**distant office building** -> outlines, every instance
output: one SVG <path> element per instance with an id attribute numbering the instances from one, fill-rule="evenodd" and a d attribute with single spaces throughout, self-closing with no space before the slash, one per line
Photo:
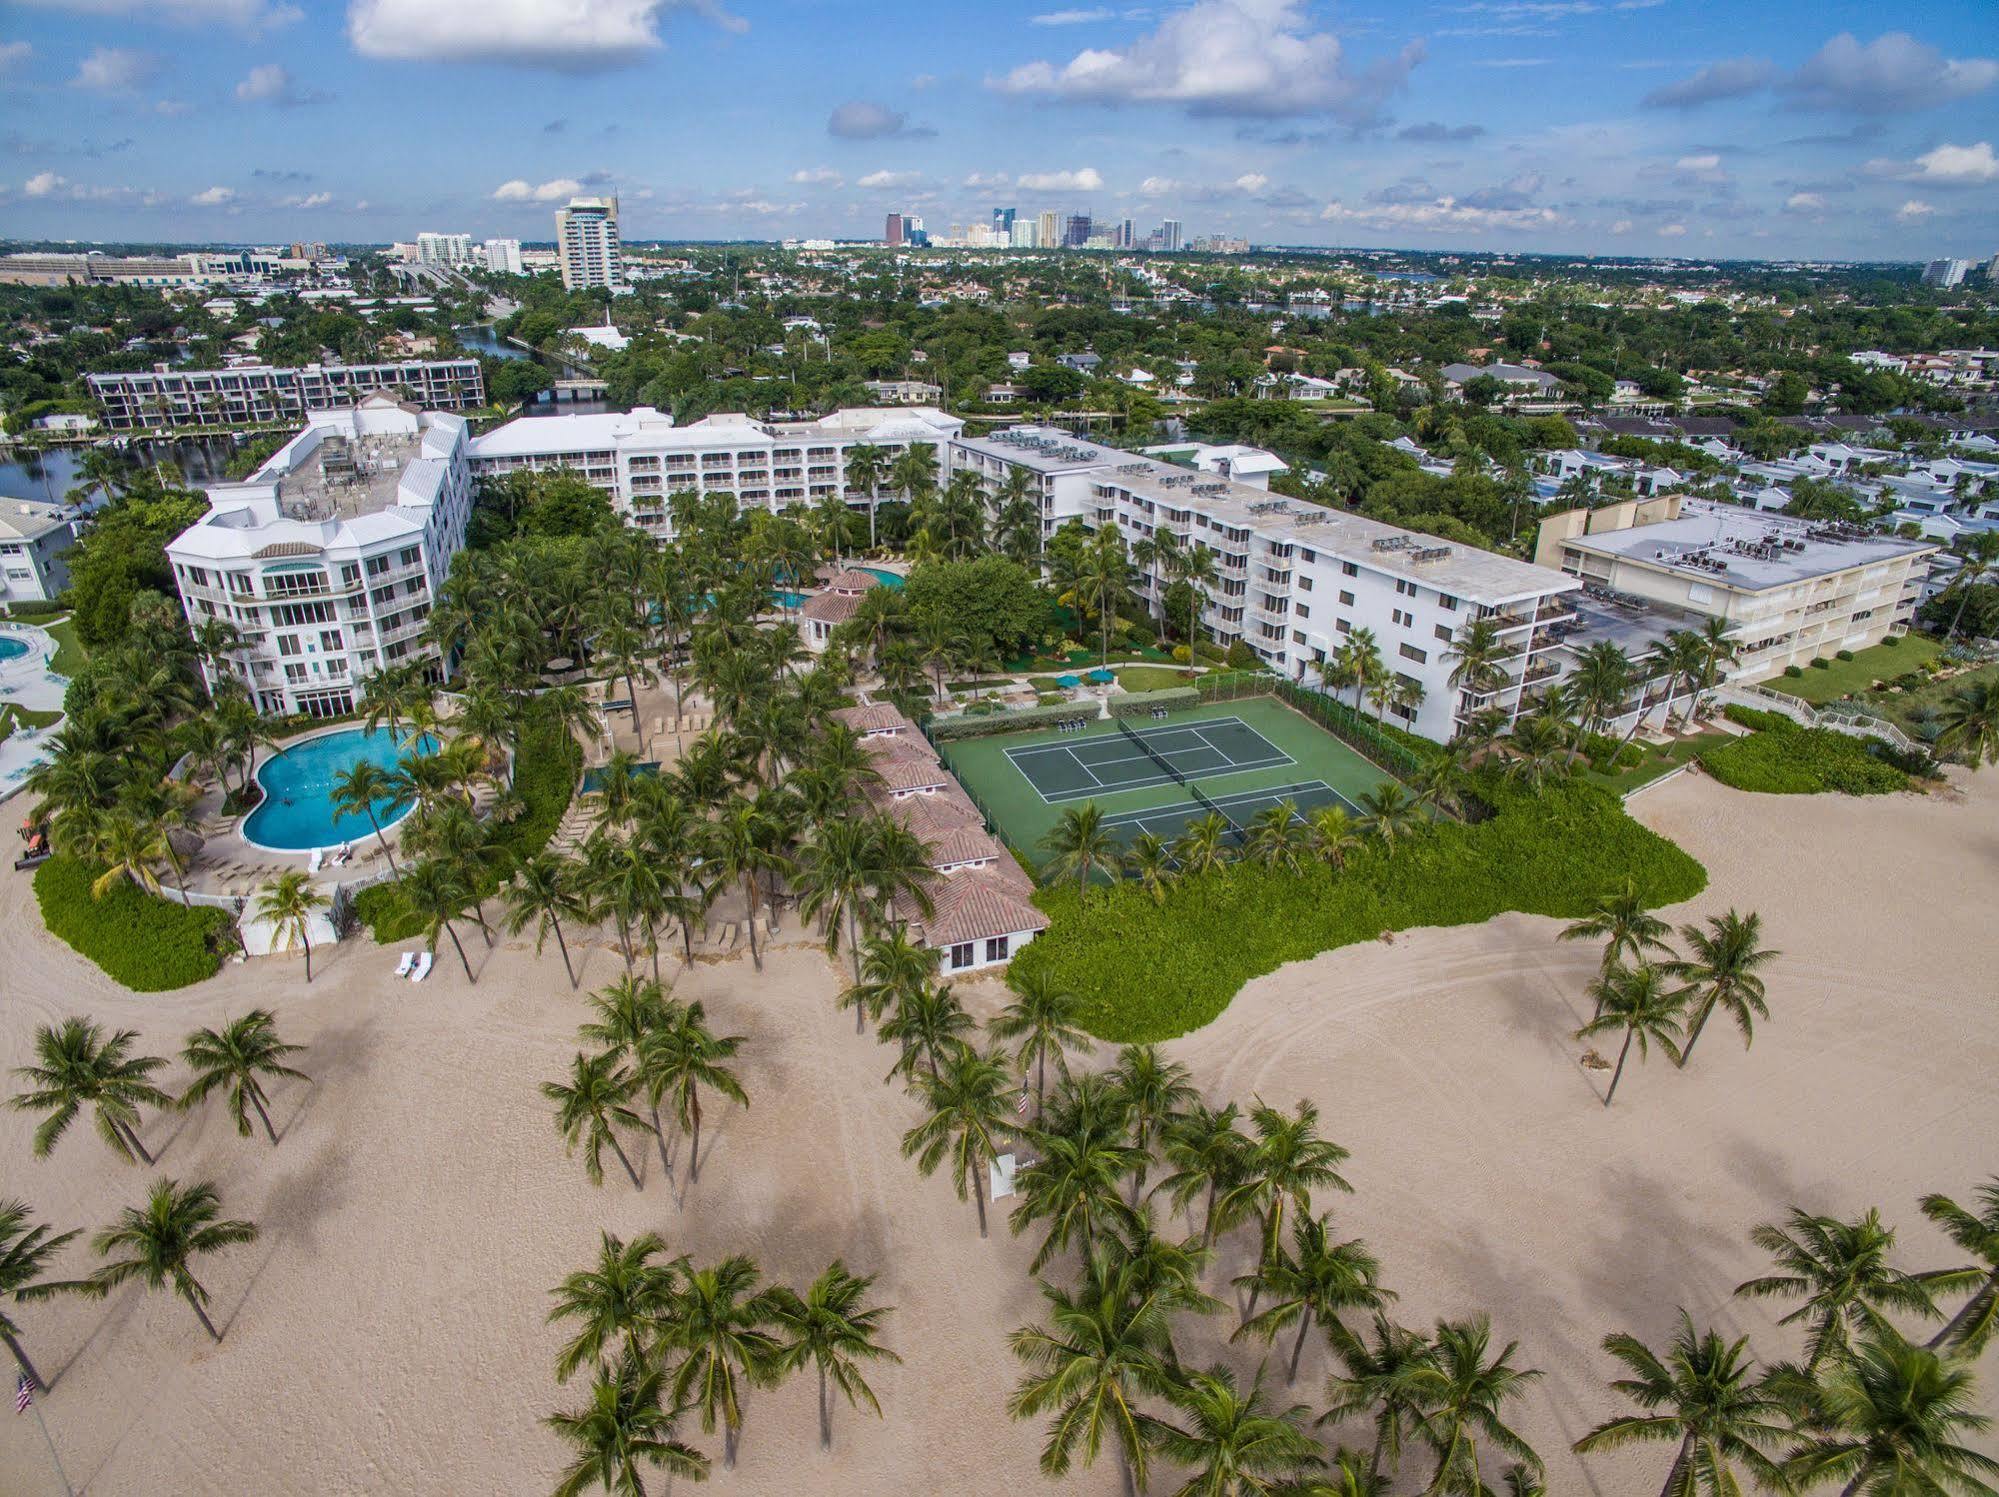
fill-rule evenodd
<path id="1" fill-rule="evenodd" d="M 0 284 L 35 285 L 101 284 L 120 283 L 154 286 L 199 285 L 220 277 L 203 268 L 199 254 L 176 257 L 119 257 L 93 253 L 17 253 L 0 257 Z"/>
<path id="2" fill-rule="evenodd" d="M 904 242 L 914 247 L 926 247 L 929 243 L 929 236 L 921 216 L 905 214 L 902 219 Z"/>
<path id="3" fill-rule="evenodd" d="M 992 210 L 992 229 L 996 235 L 1000 236 L 1003 242 L 1010 242 L 1012 228 L 1016 221 L 1016 209 L 1011 207 L 997 207 Z"/>
<path id="4" fill-rule="evenodd" d="M 1987 263 L 1985 268 L 1988 278 L 1999 284 L 1999 253 L 1995 253 Z"/>
<path id="5" fill-rule="evenodd" d="M 884 236 L 884 243 L 890 247 L 897 247 L 905 244 L 905 227 L 903 215 L 891 211 L 886 217 Z"/>
<path id="6" fill-rule="evenodd" d="M 516 275 L 525 274 L 520 240 L 516 239 L 487 239 L 483 247 L 485 267 L 489 272 Z"/>
<path id="7" fill-rule="evenodd" d="M 598 287 L 619 288 L 623 285 L 617 197 L 576 197 L 556 213 L 557 246 L 561 257 L 563 286 L 567 290 Z"/>
<path id="8" fill-rule="evenodd" d="M 1092 234 L 1092 220 L 1088 214 L 1069 215 L 1065 221 L 1061 243 L 1065 247 L 1081 247 L 1087 243 Z"/>
<path id="9" fill-rule="evenodd" d="M 1039 247 L 1040 243 L 1038 223 L 1031 219 L 1018 219 L 1011 226 L 1009 242 L 1013 248 L 1022 248 L 1031 249 Z"/>
<path id="10" fill-rule="evenodd" d="M 1133 221 L 1126 217 L 1119 222 L 1115 235 L 1115 247 L 1119 249 L 1130 249 L 1134 247 L 1135 241 L 1135 229 Z"/>
<path id="11" fill-rule="evenodd" d="M 1923 284 L 1943 289 L 1953 288 L 1961 284 L 1971 268 L 1971 262 L 1963 259 L 1939 259 L 1928 263 L 1922 275 Z"/>
<path id="12" fill-rule="evenodd" d="M 416 238 L 416 263 L 454 268 L 472 264 L 476 256 L 470 234 L 422 232 Z"/>
<path id="13" fill-rule="evenodd" d="M 1037 216 L 1037 234 L 1038 246 L 1046 248 L 1054 248 L 1060 246 L 1060 223 L 1057 213 L 1050 211 L 1044 211 Z"/>
<path id="14" fill-rule="evenodd" d="M 483 377 L 476 358 L 355 365 L 309 365 L 298 369 L 257 365 L 215 370 L 174 370 L 161 363 L 148 373 L 89 374 L 85 382 L 103 409 L 105 425 L 113 431 L 189 425 L 244 424 L 305 417 L 311 412 L 349 405 L 370 394 L 381 393 L 406 398 L 432 409 L 466 409 L 485 404 Z"/>
<path id="15" fill-rule="evenodd" d="M 1167 252 L 1179 252 L 1183 247 L 1183 223 L 1177 220 L 1165 219 L 1160 230 L 1161 248 Z"/>
<path id="16" fill-rule="evenodd" d="M 331 258 L 327 245 L 323 242 L 297 242 L 288 246 L 290 258 L 317 261 Z"/>

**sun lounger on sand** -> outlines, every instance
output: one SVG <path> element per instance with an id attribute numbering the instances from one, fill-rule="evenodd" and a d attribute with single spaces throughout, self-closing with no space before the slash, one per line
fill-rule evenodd
<path id="1" fill-rule="evenodd" d="M 408 977 L 415 962 L 417 953 L 412 951 L 403 951 L 395 973 L 398 978 L 404 978 Z"/>
<path id="2" fill-rule="evenodd" d="M 409 976 L 409 980 L 413 982 L 421 982 L 427 977 L 433 964 L 433 955 L 428 951 L 424 951 L 418 955 L 415 965 Z"/>

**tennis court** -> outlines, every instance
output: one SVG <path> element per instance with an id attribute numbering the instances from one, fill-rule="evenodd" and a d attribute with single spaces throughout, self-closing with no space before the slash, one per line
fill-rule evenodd
<path id="1" fill-rule="evenodd" d="M 1294 759 L 1236 715 L 1194 722 L 1127 730 L 1112 736 L 1074 736 L 1074 740 L 1008 749 L 1005 754 L 1042 799 L 1052 804 L 1101 798 L 1106 795 L 1164 784 L 1292 764 Z"/>
<path id="2" fill-rule="evenodd" d="M 1254 819 L 1269 808 L 1289 800 L 1294 806 L 1293 824 L 1303 824 L 1314 809 L 1329 805 L 1340 806 L 1358 817 L 1360 808 L 1323 781 L 1312 780 L 1196 801 L 1187 801 L 1151 809 L 1142 809 L 1106 816 L 1103 825 L 1126 846 L 1146 831 L 1171 844 L 1189 824 L 1217 811 L 1238 830 L 1246 830 Z"/>

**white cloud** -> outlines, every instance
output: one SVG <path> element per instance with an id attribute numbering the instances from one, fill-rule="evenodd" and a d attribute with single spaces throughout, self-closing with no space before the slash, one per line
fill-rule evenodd
<path id="1" fill-rule="evenodd" d="M 921 172 L 907 171 L 878 170 L 860 178 L 857 185 L 866 190 L 904 189 L 918 185 L 922 180 Z"/>
<path id="2" fill-rule="evenodd" d="M 1635 227 L 1633 221 L 1629 218 L 1616 220 L 1609 227 L 1609 233 L 1615 236 L 1624 236 L 1630 234 Z"/>
<path id="3" fill-rule="evenodd" d="M 965 177 L 962 184 L 966 189 L 983 190 L 1003 190 L 1013 185 L 1013 179 L 1006 173 L 990 173 L 972 172 Z"/>
<path id="4" fill-rule="evenodd" d="M 844 139 L 873 139 L 900 136 L 920 138 L 935 135 L 934 129 L 912 123 L 906 114 L 881 103 L 865 100 L 852 100 L 837 106 L 829 115 L 827 128 L 830 135 Z"/>
<path id="5" fill-rule="evenodd" d="M 192 106 L 182 100 L 171 98 L 162 98 L 154 103 L 153 108 L 156 113 L 164 117 L 180 117 L 191 112 Z"/>
<path id="6" fill-rule="evenodd" d="M 1037 15 L 1030 18 L 1030 24 L 1045 27 L 1057 27 L 1092 23 L 1111 19 L 1115 13 L 1107 8 L 1061 10 Z"/>
<path id="7" fill-rule="evenodd" d="M 1252 194 L 1262 191 L 1269 183 L 1269 177 L 1260 173 L 1251 172 L 1243 174 L 1234 180 L 1233 187 L 1243 193 Z"/>
<path id="8" fill-rule="evenodd" d="M 789 179 L 795 184 L 825 186 L 837 188 L 845 186 L 844 177 L 833 169 L 824 167 L 795 170 Z"/>
<path id="9" fill-rule="evenodd" d="M 1488 231 L 1498 229 L 1531 230 L 1552 229 L 1566 222 L 1556 213 L 1545 207 L 1488 208 L 1475 206 L 1447 194 L 1424 202 L 1385 202 L 1348 206 L 1338 200 L 1327 205 L 1320 214 L 1321 221 L 1358 224 L 1381 229 L 1410 229 Z"/>
<path id="10" fill-rule="evenodd" d="M 1916 222 L 1928 217 L 1936 211 L 1932 205 L 1920 200 L 1912 199 L 1903 203 L 1896 213 L 1896 217 L 1905 222 Z"/>
<path id="11" fill-rule="evenodd" d="M 129 17 L 152 20 L 165 20 L 182 24 L 222 24 L 253 31 L 288 25 L 301 19 L 302 11 L 295 5 L 264 0 L 28 0 L 39 6 L 85 15 Z"/>
<path id="12" fill-rule="evenodd" d="M 1940 185 L 1978 185 L 1999 180 L 1999 160 L 1991 143 L 1982 141 L 1966 146 L 1944 144 L 1916 158 L 1910 178 Z"/>
<path id="13" fill-rule="evenodd" d="M 582 193 L 582 183 L 574 179 L 555 179 L 532 185 L 524 179 L 515 178 L 504 182 L 491 195 L 495 201 L 557 201 Z"/>
<path id="14" fill-rule="evenodd" d="M 1146 198 L 1154 198 L 1172 195 L 1182 191 L 1182 183 L 1177 179 L 1161 176 L 1149 176 L 1142 181 L 1139 188 L 1139 196 Z"/>
<path id="15" fill-rule="evenodd" d="M 1681 223 L 1676 222 L 1663 225 L 1657 231 L 1660 237 L 1672 238 L 1684 236 L 1687 231 L 1685 225 Z"/>
<path id="16" fill-rule="evenodd" d="M 119 92 L 133 88 L 154 75 L 158 66 L 157 60 L 147 53 L 125 48 L 97 47 L 83 59 L 72 82 L 73 87 L 108 92 Z"/>
<path id="17" fill-rule="evenodd" d="M 256 65 L 235 87 L 235 96 L 240 102 L 267 103 L 287 107 L 316 102 L 324 98 L 324 94 L 298 88 L 288 70 L 278 62 Z"/>
<path id="18" fill-rule="evenodd" d="M 1196 0 L 1121 49 L 1085 49 L 1061 65 L 1044 60 L 1027 63 L 988 83 L 1002 92 L 1043 95 L 1109 104 L 1160 103 L 1179 105 L 1192 114 L 1258 116 L 1328 113 L 1352 125 L 1372 122 L 1425 54 L 1419 41 L 1358 71 L 1349 68 L 1339 36 L 1310 30 L 1305 0 Z"/>
<path id="19" fill-rule="evenodd" d="M 1101 174 L 1091 166 L 1082 169 L 1022 174 L 1015 183 L 1021 190 L 1041 192 L 1100 192 L 1104 184 Z"/>
<path id="20" fill-rule="evenodd" d="M 33 198 L 38 198 L 50 196 L 58 192 L 67 185 L 67 180 L 58 174 L 51 171 L 44 171 L 29 178 L 23 185 L 24 195 Z"/>
<path id="21" fill-rule="evenodd" d="M 1800 191 L 1792 194 L 1787 199 L 1784 206 L 1787 212 L 1808 214 L 1821 212 L 1825 206 L 1824 196 L 1818 192 Z"/>
<path id="22" fill-rule="evenodd" d="M 1699 172 L 1713 170 L 1719 166 L 1720 158 L 1718 154 L 1711 153 L 1707 154 L 1681 156 L 1675 163 L 1677 170 Z"/>
<path id="23" fill-rule="evenodd" d="M 1773 64 L 1763 58 L 1739 57 L 1707 64 L 1686 78 L 1651 91 L 1640 100 L 1645 107 L 1691 109 L 1713 102 L 1746 96 L 1763 88 L 1771 81 L 1775 71 Z"/>
<path id="24" fill-rule="evenodd" d="M 286 197 L 280 205 L 292 209 L 307 210 L 326 206 L 332 202 L 334 196 L 329 192 L 321 191 L 302 196 Z"/>
<path id="25" fill-rule="evenodd" d="M 222 186 L 213 186 L 191 196 L 189 200 L 193 205 L 205 207 L 219 207 L 228 205 L 235 199 L 236 193 L 232 189 Z"/>
<path id="26" fill-rule="evenodd" d="M 4 73 L 25 62 L 32 56 L 34 50 L 31 44 L 25 41 L 0 42 L 0 73 Z"/>
<path id="27" fill-rule="evenodd" d="M 1983 58 L 1951 59 L 1905 32 L 1887 32 L 1864 46 L 1850 33 L 1837 34 L 1780 86 L 1799 108 L 1868 113 L 1886 113 L 1938 106 L 1986 90 L 1999 82 L 1999 61 Z"/>
<path id="28" fill-rule="evenodd" d="M 692 10 L 730 31 L 744 31 L 747 24 L 711 0 L 501 0 L 352 0 L 348 13 L 348 36 L 355 50 L 368 57 L 396 60 L 502 62 L 574 72 L 630 64 L 662 47 L 657 24 L 667 10 Z"/>

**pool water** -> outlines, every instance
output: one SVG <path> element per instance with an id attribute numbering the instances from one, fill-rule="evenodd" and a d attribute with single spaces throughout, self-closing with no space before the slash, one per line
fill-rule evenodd
<path id="1" fill-rule="evenodd" d="M 875 577 L 886 586 L 892 589 L 899 590 L 905 586 L 907 580 L 900 574 L 889 570 L 863 566 L 861 570 Z"/>
<path id="2" fill-rule="evenodd" d="M 0 634 L 0 661 L 10 660 L 22 657 L 30 653 L 30 646 L 24 640 L 5 634 Z"/>
<path id="3" fill-rule="evenodd" d="M 244 839 L 266 848 L 289 851 L 335 848 L 344 843 L 359 843 L 374 836 L 368 815 L 356 812 L 336 816 L 331 797 L 337 776 L 366 760 L 392 772 L 400 758 L 412 751 L 425 756 L 438 752 L 438 739 L 429 735 L 399 741 L 387 728 L 371 731 L 357 728 L 334 731 L 296 744 L 264 761 L 254 773 L 265 797 L 243 823 Z M 375 817 L 385 829 L 408 812 L 410 802 L 384 799 L 374 804 Z"/>
<path id="4" fill-rule="evenodd" d="M 589 768 L 584 771 L 581 789 L 581 794 L 593 794 L 601 791 L 604 779 L 604 772 L 602 768 Z M 631 775 L 634 779 L 657 775 L 660 768 L 660 761 L 638 761 L 631 766 Z"/>
<path id="5" fill-rule="evenodd" d="M 806 598 L 806 594 L 797 591 L 787 590 L 778 590 L 773 594 L 776 605 L 783 608 L 794 609 L 802 606 Z"/>

